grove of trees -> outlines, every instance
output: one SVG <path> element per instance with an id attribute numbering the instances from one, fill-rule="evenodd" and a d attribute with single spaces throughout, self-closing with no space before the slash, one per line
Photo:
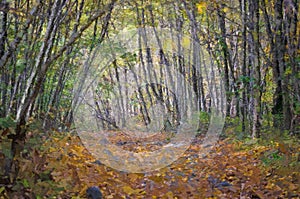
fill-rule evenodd
<path id="1" fill-rule="evenodd" d="M 293 136 L 300 136 L 300 45 L 299 0 L 213 0 L 209 1 L 197 0 L 63 0 L 1 0 L 0 5 L 0 137 L 1 149 L 5 155 L 1 176 L 1 184 L 15 182 L 20 165 L 15 160 L 20 155 L 25 143 L 29 124 L 37 123 L 42 131 L 50 131 L 54 129 L 67 131 L 73 128 L 75 107 L 79 104 L 78 90 L 87 77 L 78 83 L 78 73 L 83 74 L 85 69 L 89 70 L 88 57 L 100 46 L 124 30 L 138 29 L 138 51 L 120 54 L 106 67 L 95 89 L 93 108 L 102 128 L 116 129 L 125 125 L 127 121 L 123 121 L 126 115 L 140 115 L 139 120 L 126 125 L 134 125 L 139 122 L 147 125 L 151 124 L 151 104 L 163 103 L 170 117 L 161 121 L 163 128 L 173 128 L 180 119 L 192 109 L 190 102 L 178 103 L 178 92 L 187 99 L 191 99 L 199 113 L 210 114 L 215 104 L 221 103 L 225 99 L 226 110 L 222 110 L 228 119 L 236 119 L 241 127 L 240 132 L 246 137 L 258 138 L 262 136 L 264 127 L 271 127 Z M 226 92 L 217 91 L 211 94 L 212 87 L 215 83 L 220 84 Z M 128 82 L 132 82 L 139 87 L 131 93 L 126 86 Z M 168 52 L 163 50 L 163 46 L 171 42 L 177 44 Z M 170 33 L 169 41 L 159 33 L 162 28 Z M 113 102 L 110 95 L 115 90 L 119 96 L 118 101 Z M 151 44 L 154 40 L 157 45 L 155 51 L 151 51 Z M 159 83 L 167 79 L 170 85 L 164 86 Z M 142 78 L 149 80 L 149 84 L 140 84 Z M 112 44 L 113 52 L 118 52 L 117 46 Z M 185 42 L 185 36 L 190 38 L 189 43 Z M 185 83 L 181 83 L 177 78 L 183 78 Z M 152 72 L 148 69 L 154 67 L 156 72 Z M 114 111 L 115 107 L 119 112 Z"/>

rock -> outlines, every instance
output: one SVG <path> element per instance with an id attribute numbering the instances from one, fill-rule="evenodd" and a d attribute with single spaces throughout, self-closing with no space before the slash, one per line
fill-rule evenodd
<path id="1" fill-rule="evenodd" d="M 102 194 L 100 190 L 99 187 L 95 186 L 91 186 L 93 187 L 89 187 L 86 192 L 87 196 L 88 199 L 100 199 L 104 198 L 102 196 Z"/>

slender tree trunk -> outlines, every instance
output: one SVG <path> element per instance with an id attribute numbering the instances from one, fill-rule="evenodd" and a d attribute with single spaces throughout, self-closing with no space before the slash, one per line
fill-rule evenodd
<path id="1" fill-rule="evenodd" d="M 0 4 L 2 11 L 0 14 L 0 25 L 1 29 L 0 30 L 0 58 L 2 58 L 5 54 L 5 52 L 7 49 L 5 44 L 7 40 L 7 31 L 8 15 L 9 3 L 5 0 L 0 3 Z M 2 66 L 3 67 L 0 67 L 1 76 L 0 83 L 1 92 L 0 93 L 1 99 L 0 118 L 3 117 L 5 117 L 6 113 L 7 103 L 7 92 L 9 83 L 8 80 L 8 76 L 9 72 L 8 69 Z M 3 86 L 6 85 L 8 86 Z"/>
<path id="2" fill-rule="evenodd" d="M 217 11 L 218 13 L 219 24 L 221 32 L 220 43 L 223 54 L 224 64 L 224 73 L 225 85 L 225 89 L 227 94 L 226 99 L 227 97 L 227 114 L 231 113 L 230 112 L 231 92 L 229 74 L 229 68 L 232 68 L 230 59 L 231 61 L 230 55 L 228 50 L 228 46 L 226 41 L 227 35 L 226 31 L 225 14 L 223 10 L 224 8 L 224 4 L 221 4 L 220 9 L 219 7 Z"/>
<path id="3" fill-rule="evenodd" d="M 250 97 L 249 112 L 252 113 L 251 118 L 251 129 L 253 138 L 259 137 L 260 133 L 259 134 L 260 120 L 260 87 L 259 89 L 260 83 L 260 55 L 258 46 L 259 40 L 259 33 L 258 29 L 259 17 L 259 8 L 257 0 L 249 0 L 249 13 L 250 13 L 248 25 L 249 33 L 249 37 L 248 42 L 250 73 Z"/>
<path id="4" fill-rule="evenodd" d="M 246 1 L 248 0 L 240 0 L 240 5 L 243 28 L 242 37 L 242 47 L 243 51 L 242 60 L 242 81 L 242 88 L 243 86 L 242 97 L 241 109 L 242 117 L 242 131 L 245 132 L 246 130 L 247 110 L 247 98 L 248 84 L 246 80 L 247 74 L 247 24 L 247 20 Z"/>
<path id="5" fill-rule="evenodd" d="M 289 129 L 290 127 L 291 116 L 290 102 L 288 90 L 288 81 L 285 75 L 286 66 L 284 57 L 286 53 L 286 47 L 285 49 L 286 42 L 286 38 L 284 32 L 284 25 L 283 4 L 283 0 L 276 0 L 274 5 L 275 17 L 275 28 L 274 32 L 275 34 L 273 56 L 273 61 L 274 65 L 273 68 L 273 72 L 274 78 L 276 82 L 276 91 L 274 95 L 274 103 L 273 114 L 282 115 L 283 119 L 283 123 L 281 127 L 285 129 Z M 276 118 L 274 124 L 281 124 Z"/>

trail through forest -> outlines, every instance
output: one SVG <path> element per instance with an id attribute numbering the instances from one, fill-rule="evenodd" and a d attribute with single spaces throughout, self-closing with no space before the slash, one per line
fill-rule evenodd
<path id="1" fill-rule="evenodd" d="M 25 157 L 18 157 L 21 164 L 20 187 L 12 187 L 18 190 L 12 198 L 86 198 L 86 190 L 92 186 L 98 186 L 105 198 L 246 198 L 259 198 L 263 199 L 276 198 L 299 198 L 300 189 L 299 184 L 299 143 L 290 140 L 289 143 L 277 142 L 270 142 L 264 145 L 253 140 L 243 141 L 233 140 L 229 138 L 218 142 L 206 156 L 202 157 L 200 144 L 202 140 L 201 136 L 197 137 L 182 157 L 167 167 L 149 173 L 129 173 L 117 171 L 106 166 L 92 156 L 83 145 L 79 137 L 68 133 L 64 134 L 57 132 L 47 139 L 42 137 L 42 146 L 37 145 L 36 138 L 28 137 L 30 146 L 25 147 L 28 151 Z M 121 131 L 118 136 L 111 136 L 110 141 L 127 150 L 139 152 L 159 148 L 159 137 L 154 138 L 156 142 L 154 145 L 151 139 L 143 144 L 128 139 Z M 0 188 L 0 192 L 5 195 L 4 190 Z"/>
<path id="2" fill-rule="evenodd" d="M 92 192 L 102 192 L 103 198 L 220 198 L 263 199 L 300 198 L 300 143 L 300 23 L 299 0 L 146 0 L 0 0 L 0 199 L 85 198 Z M 98 132 L 105 132 L 106 139 Z"/>

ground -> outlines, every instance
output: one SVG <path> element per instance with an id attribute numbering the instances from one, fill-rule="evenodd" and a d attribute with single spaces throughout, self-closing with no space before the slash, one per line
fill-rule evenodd
<path id="1" fill-rule="evenodd" d="M 300 198 L 299 154 L 300 148 L 296 141 L 283 142 L 271 141 L 267 143 L 261 143 L 257 140 L 239 140 L 231 138 L 227 138 L 219 141 L 205 157 L 201 153 L 201 136 L 196 137 L 192 144 L 182 157 L 170 165 L 159 170 L 142 174 L 121 172 L 110 168 L 102 164 L 99 160 L 95 159 L 83 145 L 80 139 L 76 134 L 68 133 L 54 132 L 49 136 L 40 136 L 41 141 L 39 146 L 32 144 L 26 148 L 23 156 L 18 158 L 21 166 L 19 173 L 18 183 L 9 189 L 14 193 L 10 195 L 7 189 L 0 188 L 1 198 L 85 198 L 87 188 L 93 186 L 99 186 L 105 198 L 245 198 Z M 145 142 L 129 139 L 125 133 L 116 133 L 110 137 L 110 141 L 127 150 L 140 151 L 155 150 L 166 136 L 162 134 Z M 30 138 L 30 133 L 28 140 L 35 144 L 36 137 Z"/>

